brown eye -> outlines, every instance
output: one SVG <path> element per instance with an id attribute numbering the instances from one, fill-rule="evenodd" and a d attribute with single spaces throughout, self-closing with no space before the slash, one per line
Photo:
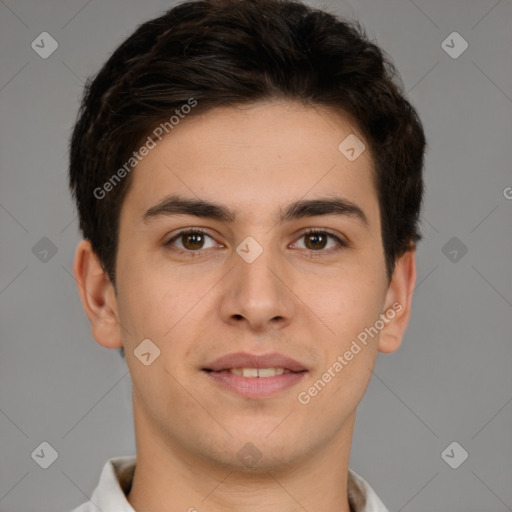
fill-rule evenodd
<path id="1" fill-rule="evenodd" d="M 325 233 L 316 233 L 315 232 L 304 235 L 306 242 L 305 244 L 308 249 L 315 250 L 320 249 L 324 249 L 327 243 L 327 237 Z"/>
<path id="2" fill-rule="evenodd" d="M 191 229 L 186 231 L 183 231 L 172 238 L 165 244 L 168 248 L 174 251 L 184 253 L 188 252 L 189 253 L 199 252 L 205 249 L 215 247 L 215 240 L 208 234 L 198 229 Z M 208 239 L 210 240 L 209 245 L 208 244 Z"/>
<path id="3" fill-rule="evenodd" d="M 349 247 L 347 246 L 349 245 L 337 236 L 326 231 L 314 230 L 310 230 L 309 232 L 303 233 L 295 244 L 299 244 L 298 248 L 307 250 L 311 253 L 319 253 L 319 255 L 329 253 Z"/>
<path id="4" fill-rule="evenodd" d="M 201 233 L 194 232 L 196 233 L 189 233 L 181 235 L 182 243 L 185 248 L 189 250 L 196 250 L 201 249 L 204 242 L 204 235 Z"/>

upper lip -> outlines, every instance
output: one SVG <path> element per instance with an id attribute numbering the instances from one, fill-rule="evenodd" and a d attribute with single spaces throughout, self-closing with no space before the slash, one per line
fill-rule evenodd
<path id="1" fill-rule="evenodd" d="M 299 362 L 289 357 L 274 352 L 272 353 L 260 355 L 245 353 L 232 353 L 221 357 L 209 364 L 203 369 L 207 370 L 220 371 L 236 368 L 283 368 L 294 372 L 298 372 L 306 370 L 305 366 Z"/>

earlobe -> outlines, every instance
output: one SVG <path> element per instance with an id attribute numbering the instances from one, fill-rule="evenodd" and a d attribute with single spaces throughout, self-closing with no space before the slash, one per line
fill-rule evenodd
<path id="1" fill-rule="evenodd" d="M 96 254 L 93 250 L 89 240 L 82 240 L 77 247 L 74 260 L 73 271 L 84 310 L 91 324 L 91 331 L 94 338 L 99 344 L 107 348 L 118 348 L 123 347 L 118 316 L 117 303 L 113 285 L 104 271 Z"/>
<path id="2" fill-rule="evenodd" d="M 383 313 L 387 321 L 384 327 L 380 333 L 378 348 L 379 352 L 388 353 L 396 351 L 400 346 L 410 317 L 412 297 L 416 279 L 415 249 L 411 249 L 404 254 L 397 260 L 391 281 L 386 294 L 385 305 Z"/>

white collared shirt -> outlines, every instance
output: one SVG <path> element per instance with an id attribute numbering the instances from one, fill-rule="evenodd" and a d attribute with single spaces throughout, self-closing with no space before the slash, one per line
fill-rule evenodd
<path id="1" fill-rule="evenodd" d="M 126 456 L 108 459 L 102 471 L 99 482 L 89 501 L 76 508 L 71 512 L 135 512 L 126 497 L 130 489 L 135 469 L 136 456 Z M 353 512 L 389 512 L 373 490 L 363 478 L 349 469 L 348 474 L 348 499 Z"/>

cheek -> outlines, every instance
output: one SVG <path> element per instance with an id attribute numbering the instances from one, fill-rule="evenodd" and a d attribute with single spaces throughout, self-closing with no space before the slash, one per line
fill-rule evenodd
<path id="1" fill-rule="evenodd" d="M 120 283 L 118 307 L 121 324 L 126 327 L 122 334 L 126 344 L 134 349 L 143 339 L 150 338 L 161 349 L 164 356 L 172 351 L 174 361 L 178 356 L 178 352 L 184 348 L 186 343 L 173 343 L 173 341 L 186 339 L 197 326 L 195 322 L 209 304 L 206 295 L 209 289 L 213 287 L 218 276 L 207 277 L 202 275 L 200 279 L 187 274 L 183 268 L 164 266 L 147 261 L 138 261 L 134 259 L 119 266 L 119 275 Z"/>
<path id="2" fill-rule="evenodd" d="M 331 413 L 343 422 L 346 414 L 354 410 L 364 394 L 370 380 L 377 355 L 379 334 L 369 330 L 379 318 L 383 302 L 383 287 L 373 280 L 362 276 L 358 279 L 347 279 L 336 281 L 331 280 L 328 292 L 322 294 L 313 309 L 323 313 L 319 315 L 329 330 L 325 329 L 319 322 L 319 330 L 326 332 L 326 336 L 320 337 L 323 355 L 322 362 L 312 376 L 311 382 L 313 387 L 302 391 L 311 396 L 312 410 L 318 411 L 318 414 L 325 414 L 327 404 L 338 404 L 340 407 L 333 407 Z"/>
<path id="3" fill-rule="evenodd" d="M 317 294 L 314 300 L 316 304 L 315 309 L 319 315 L 334 332 L 333 336 L 341 343 L 349 341 L 362 330 L 375 322 L 379 317 L 385 296 L 385 284 L 377 275 L 373 275 L 370 269 L 360 270 L 362 271 L 348 272 L 341 276 L 329 279 Z"/>
<path id="4" fill-rule="evenodd" d="M 125 343 L 133 348 L 145 338 L 158 340 L 164 330 L 158 324 L 167 323 L 170 319 L 169 311 L 165 315 L 165 294 L 169 291 L 164 280 L 158 278 L 157 272 L 139 256 L 135 254 L 130 258 L 124 257 L 119 258 L 117 266 L 118 302 L 119 322 L 124 328 L 122 334 Z"/>

